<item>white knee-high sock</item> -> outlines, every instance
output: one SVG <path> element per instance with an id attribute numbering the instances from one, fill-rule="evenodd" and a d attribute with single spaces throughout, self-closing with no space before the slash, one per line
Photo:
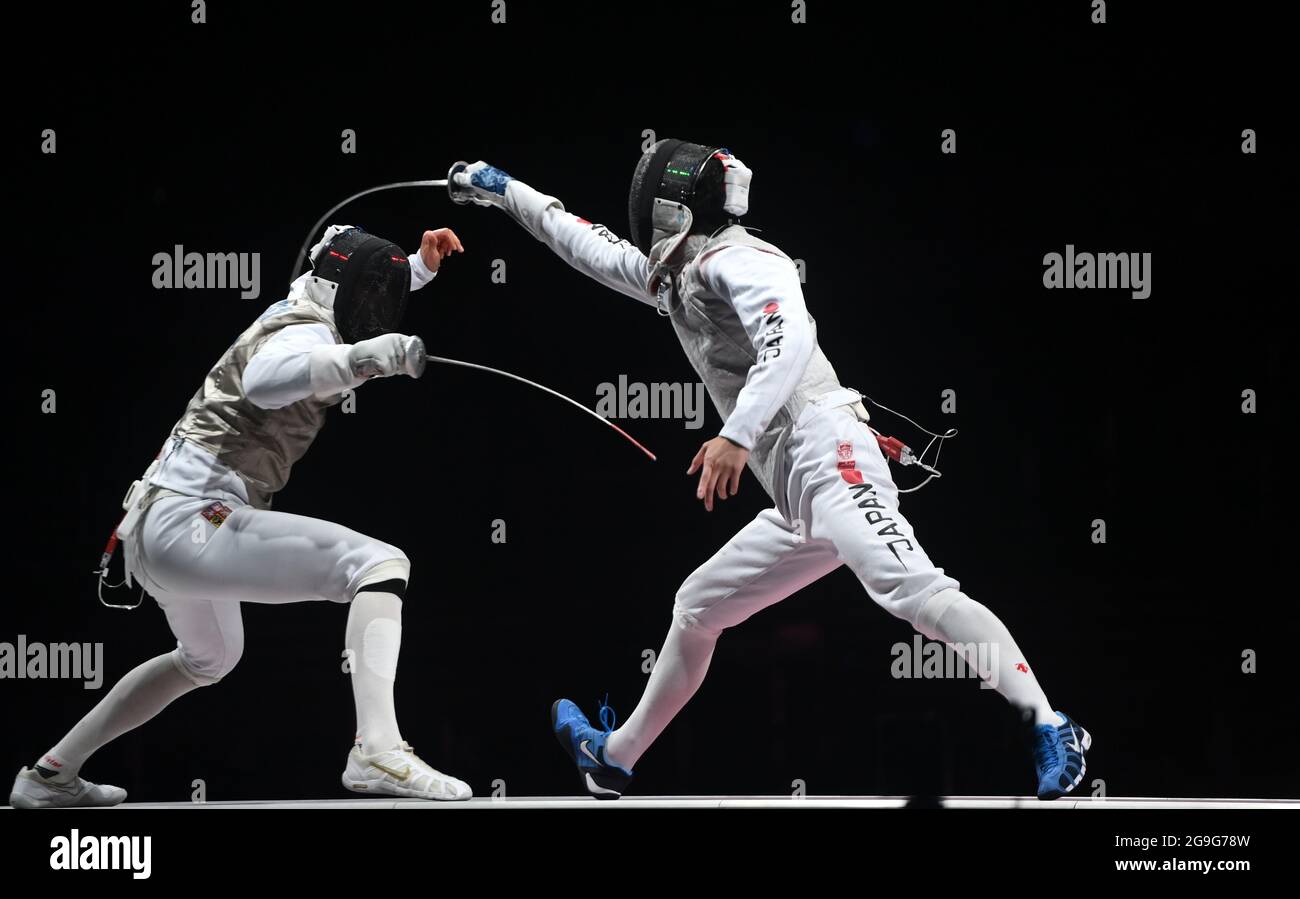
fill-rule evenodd
<path id="1" fill-rule="evenodd" d="M 122 677 L 102 700 L 73 727 L 63 739 L 37 762 L 40 767 L 57 771 L 56 782 L 67 782 L 75 778 L 85 761 L 100 747 L 151 719 L 178 697 L 196 688 L 195 682 L 178 669 L 171 651 L 142 663 Z"/>
<path id="2" fill-rule="evenodd" d="M 361 590 L 352 601 L 346 631 L 346 646 L 348 650 L 357 716 L 358 734 L 364 754 L 369 755 L 396 748 L 402 741 L 395 714 L 394 689 L 401 639 L 402 599 L 393 593 Z"/>
<path id="3" fill-rule="evenodd" d="M 611 733 L 606 743 L 605 756 L 610 762 L 630 770 L 696 691 L 706 675 L 718 637 L 695 628 L 684 627 L 674 620 L 659 654 L 640 702 L 624 724 Z"/>
<path id="4" fill-rule="evenodd" d="M 916 626 L 924 636 L 961 647 L 961 653 L 972 669 L 978 671 L 980 667 L 979 644 L 996 649 L 996 662 L 989 673 L 996 678 L 986 678 L 998 692 L 1017 708 L 1033 710 L 1036 724 L 1060 724 L 1061 720 L 1051 705 L 1010 632 L 997 616 L 982 604 L 953 589 L 935 596 L 940 602 L 951 601 L 939 613 L 933 624 L 927 627 L 923 621 Z M 994 660 L 986 648 L 983 662 Z"/>

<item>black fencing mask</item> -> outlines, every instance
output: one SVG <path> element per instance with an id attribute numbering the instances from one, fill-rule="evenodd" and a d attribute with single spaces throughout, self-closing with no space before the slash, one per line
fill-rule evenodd
<path id="1" fill-rule="evenodd" d="M 748 205 L 749 170 L 726 149 L 665 138 L 657 142 L 643 153 L 634 173 L 628 200 L 630 237 L 641 252 L 649 255 L 651 247 L 665 237 L 692 232 L 710 232 L 744 214 Z"/>
<path id="2" fill-rule="evenodd" d="M 337 284 L 333 304 L 335 324 L 345 342 L 352 343 L 395 331 L 402 320 L 410 287 L 410 266 L 406 254 L 390 241 L 368 234 L 358 228 L 348 228 L 327 240 L 313 259 L 313 276 Z"/>

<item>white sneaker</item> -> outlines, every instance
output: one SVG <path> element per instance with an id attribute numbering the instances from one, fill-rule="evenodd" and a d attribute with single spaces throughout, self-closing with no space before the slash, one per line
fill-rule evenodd
<path id="1" fill-rule="evenodd" d="M 342 776 L 342 783 L 348 790 L 365 793 L 444 801 L 466 800 L 472 798 L 472 791 L 466 783 L 438 771 L 418 757 L 411 746 L 403 742 L 397 749 L 380 752 L 368 757 L 364 756 L 359 745 L 354 745 L 349 755 L 347 766 Z"/>
<path id="2" fill-rule="evenodd" d="M 9 799 L 11 807 L 22 809 L 114 806 L 123 802 L 127 795 L 126 791 L 115 786 L 93 784 L 79 777 L 64 785 L 42 777 L 37 771 L 24 767 L 17 775 Z"/>

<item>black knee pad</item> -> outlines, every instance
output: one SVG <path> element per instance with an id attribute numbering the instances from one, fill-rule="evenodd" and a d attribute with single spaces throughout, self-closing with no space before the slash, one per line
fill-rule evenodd
<path id="1" fill-rule="evenodd" d="M 365 584 L 358 588 L 357 593 L 366 592 L 381 592 L 394 594 L 404 600 L 407 583 L 404 579 L 395 578 L 387 580 L 374 582 Z"/>

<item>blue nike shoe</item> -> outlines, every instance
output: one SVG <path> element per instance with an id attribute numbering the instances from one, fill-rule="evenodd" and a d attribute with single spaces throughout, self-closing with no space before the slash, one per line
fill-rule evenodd
<path id="1" fill-rule="evenodd" d="M 1091 746 L 1092 738 L 1086 730 L 1063 713 L 1056 712 L 1065 722 L 1059 725 L 1047 724 L 1035 726 L 1033 751 L 1038 779 L 1037 799 L 1042 800 L 1054 800 L 1070 792 L 1081 782 L 1086 770 L 1084 754 Z"/>
<path id="2" fill-rule="evenodd" d="M 618 799 L 632 779 L 633 773 L 607 761 L 604 754 L 607 737 L 613 728 L 613 710 L 603 702 L 600 707 L 600 715 L 603 731 L 593 727 L 576 704 L 566 699 L 559 699 L 553 705 L 551 711 L 552 729 L 561 746 L 576 766 L 586 792 L 597 799 L 606 800 Z"/>

